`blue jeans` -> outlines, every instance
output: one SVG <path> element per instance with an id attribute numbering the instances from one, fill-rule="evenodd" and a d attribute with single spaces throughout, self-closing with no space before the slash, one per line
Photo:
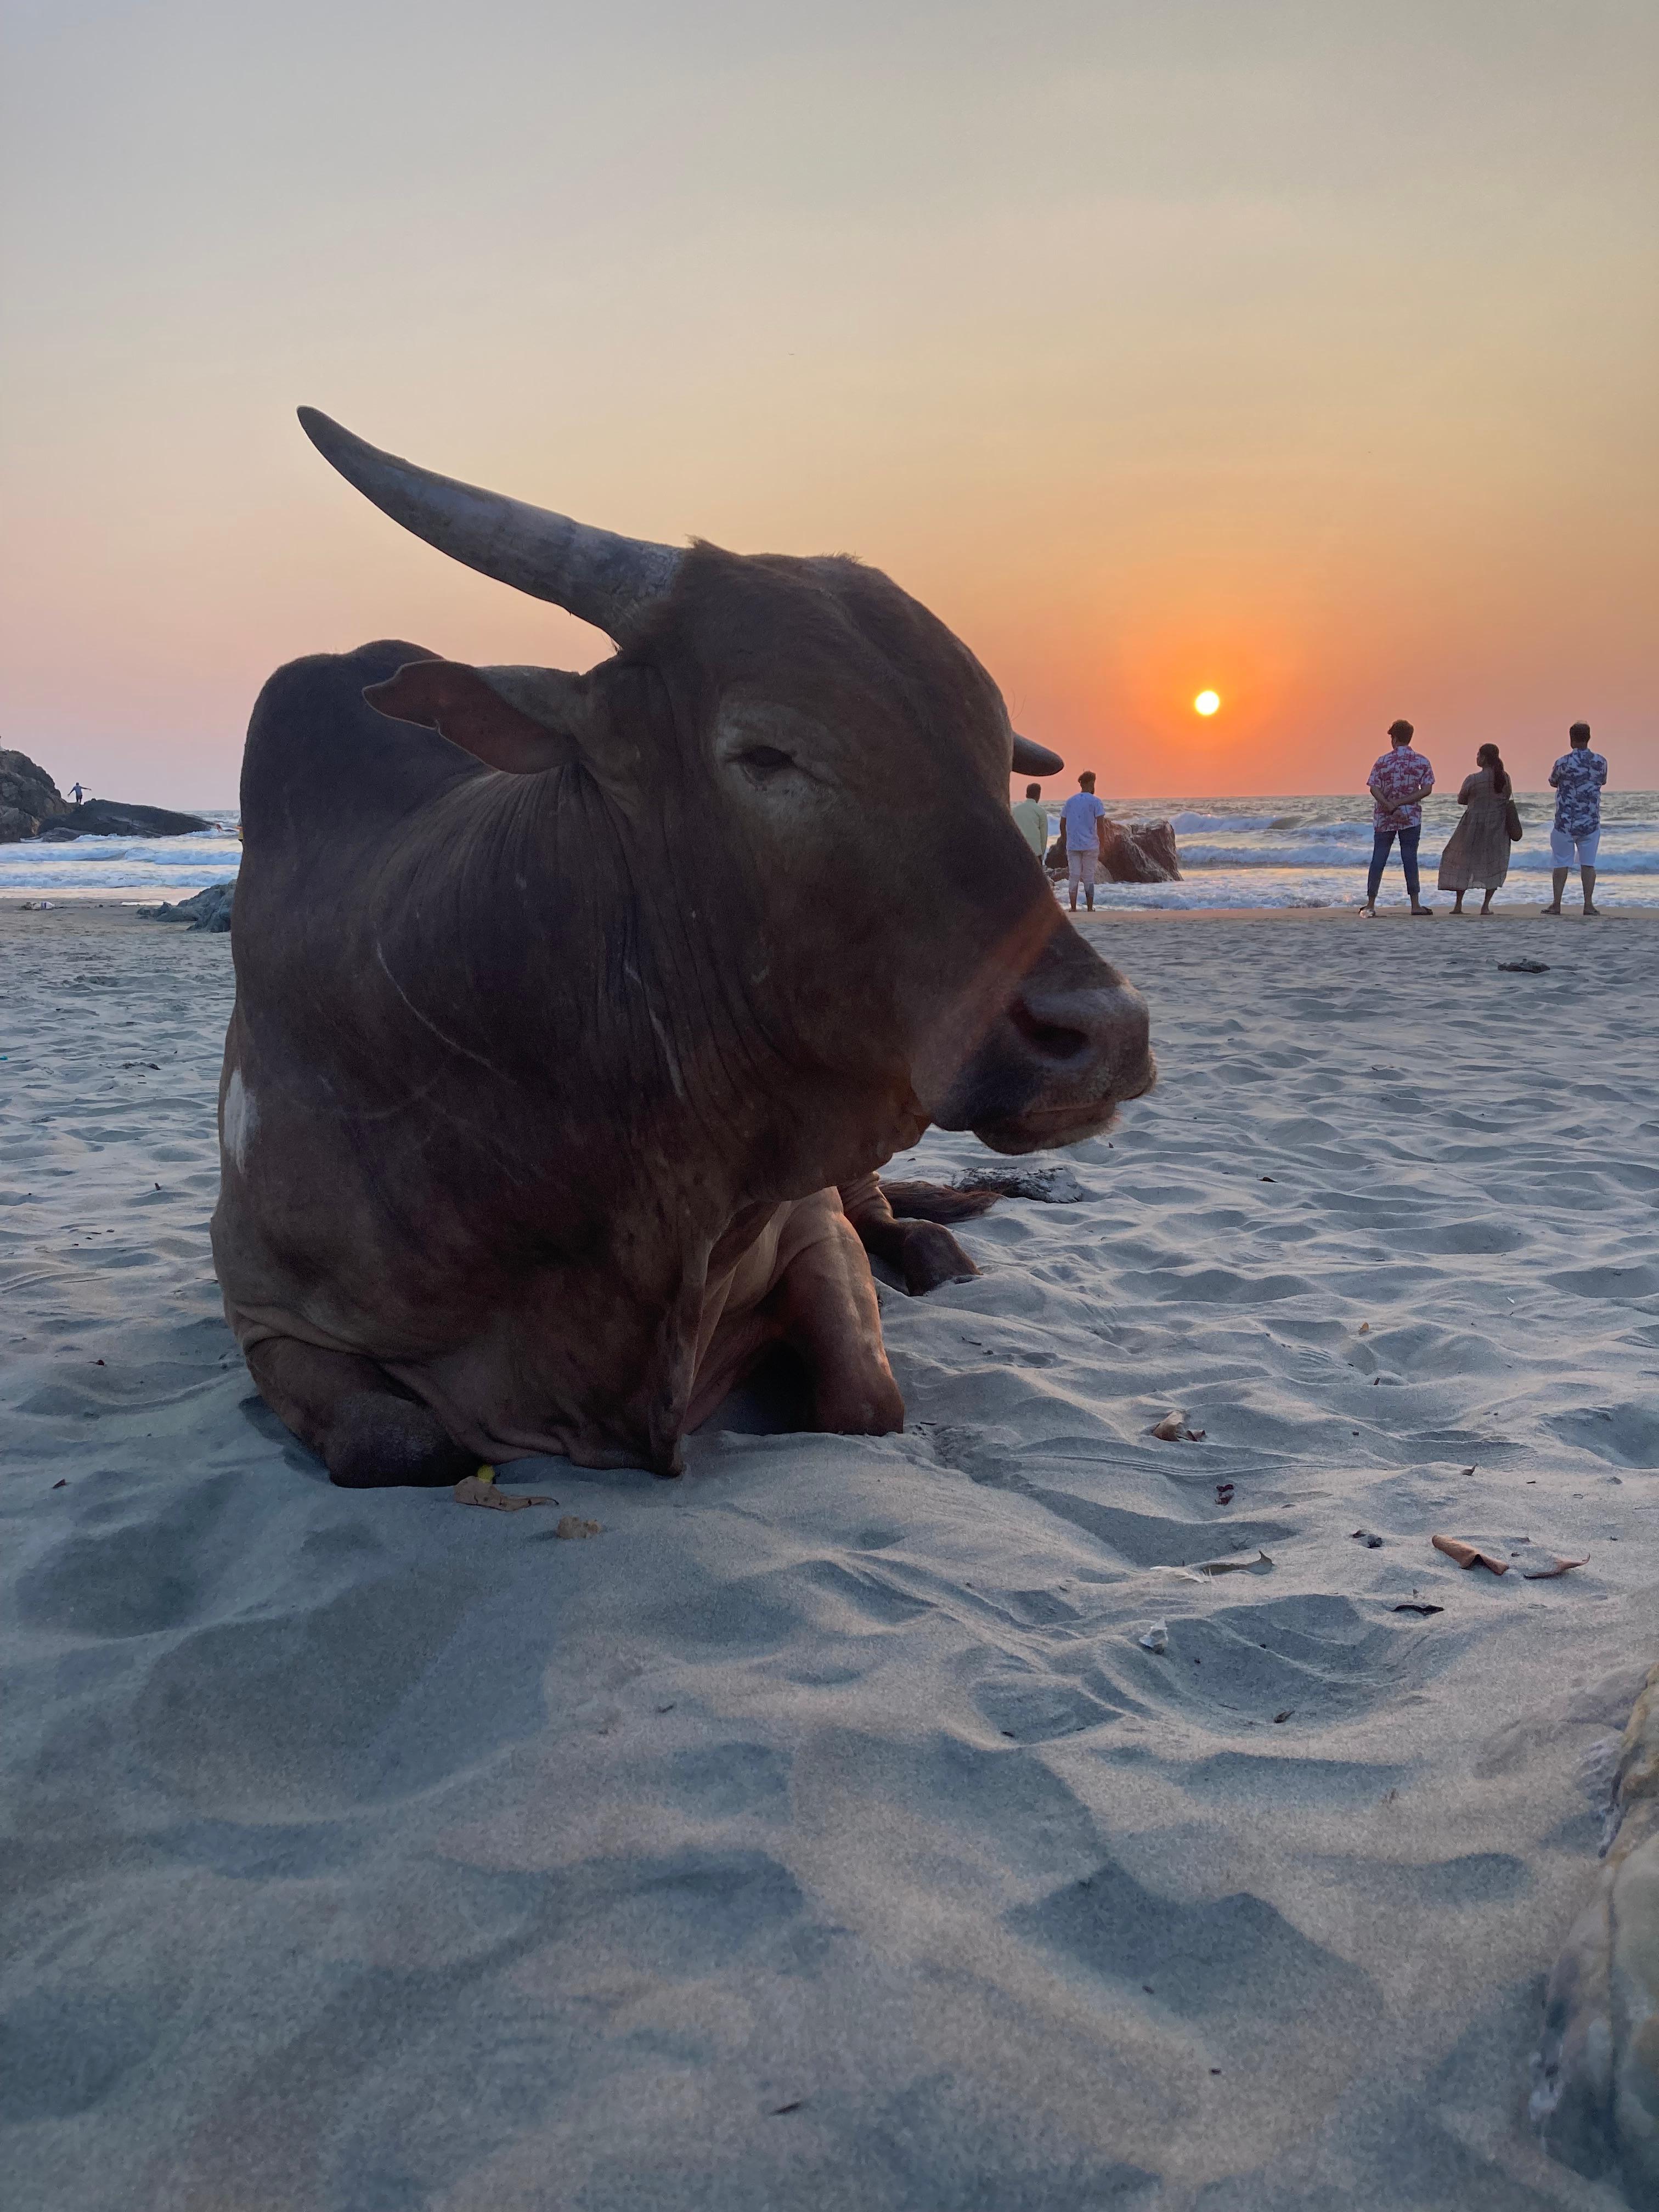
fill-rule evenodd
<path id="1" fill-rule="evenodd" d="M 1401 858 L 1407 893 L 1413 904 L 1419 902 L 1419 884 L 1418 858 L 1421 827 L 1407 827 L 1398 831 L 1378 830 L 1374 832 L 1374 848 L 1367 880 L 1367 904 L 1375 904 L 1387 860 L 1397 833 Z"/>

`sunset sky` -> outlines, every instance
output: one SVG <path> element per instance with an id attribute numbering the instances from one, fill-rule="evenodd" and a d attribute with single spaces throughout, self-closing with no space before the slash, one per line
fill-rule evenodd
<path id="1" fill-rule="evenodd" d="M 933 606 L 989 665 L 1023 730 L 1098 773 L 1109 797 L 1354 788 L 1401 713 L 1449 775 L 1489 737 L 1530 787 L 1583 715 L 1623 786 L 1659 787 L 1655 678 L 1657 28 L 1651 0 L 1025 1 L 844 0 L 826 8 L 778 0 L 6 0 L 0 739 L 106 795 L 187 805 L 232 804 L 246 712 L 264 677 L 288 657 L 398 632 L 456 658 L 584 665 L 608 648 L 595 632 L 445 561 L 383 520 L 324 465 L 294 422 L 302 400 L 425 464 L 619 530 L 763 551 L 860 553 Z"/>

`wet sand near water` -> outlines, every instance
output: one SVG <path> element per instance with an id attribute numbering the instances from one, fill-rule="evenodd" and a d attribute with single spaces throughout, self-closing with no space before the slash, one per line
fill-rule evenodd
<path id="1" fill-rule="evenodd" d="M 1651 1009 L 1659 917 L 1443 919 L 1408 937 L 1337 914 L 1113 915 L 1085 929 L 1149 994 L 1164 1079 L 1111 1135 L 1067 1154 L 1089 1195 L 1073 1206 L 1010 1200 L 963 1233 L 984 1277 L 884 1310 L 912 1430 L 884 1441 L 705 1433 L 681 1483 L 526 1462 L 509 1478 L 605 1526 L 593 1541 L 558 1542 L 553 1511 L 465 1512 L 441 1492 L 338 1493 L 258 1404 L 222 1322 L 206 1244 L 230 941 L 86 908 L 0 915 L 0 1635 L 10 1695 L 0 1751 L 9 1834 L 0 1977 L 9 2188 L 52 2212 L 224 2212 L 224 2207 L 853 2212 L 1321 2212 L 1607 2208 L 1615 2200 L 1540 2154 L 1524 2115 L 1545 1976 L 1595 1872 L 1597 1761 L 1659 1646 L 1659 1054 Z M 933 1133 L 894 1173 L 990 1164 L 970 1138 Z M 1462 1535 L 1517 1563 L 1501 1579 L 1436 1553 L 1431 1534 Z M 1522 1579 L 1528 1549 L 1589 1558 L 1559 1580 Z M 1175 1407 L 1202 1443 L 1148 1434 Z"/>

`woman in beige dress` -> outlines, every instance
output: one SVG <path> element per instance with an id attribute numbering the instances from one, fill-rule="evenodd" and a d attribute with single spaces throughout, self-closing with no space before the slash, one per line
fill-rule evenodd
<path id="1" fill-rule="evenodd" d="M 1476 769 L 1462 784 L 1458 799 L 1465 811 L 1443 850 L 1438 869 L 1438 887 L 1455 893 L 1453 915 L 1462 915 L 1465 892 L 1478 886 L 1485 891 L 1480 915 L 1489 914 L 1493 894 L 1505 881 L 1510 849 L 1507 813 L 1513 789 L 1496 744 L 1485 743 L 1478 749 Z"/>

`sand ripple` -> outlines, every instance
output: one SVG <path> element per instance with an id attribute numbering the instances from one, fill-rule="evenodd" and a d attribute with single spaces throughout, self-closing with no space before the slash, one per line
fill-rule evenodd
<path id="1" fill-rule="evenodd" d="M 1334 920 L 1116 923 L 1110 942 L 1153 1000 L 1164 1085 L 1077 1158 L 1083 1204 L 1006 1204 L 964 1232 L 983 1278 L 885 1310 L 914 1428 L 886 1441 L 706 1433 L 682 1483 L 526 1465 L 520 1477 L 606 1529 L 586 1546 L 427 1493 L 339 1493 L 257 1403 L 219 1316 L 204 1245 L 229 945 L 87 914 L 6 916 L 1 1253 L 9 1898 L 0 1983 L 0 2102 L 16 2201 L 74 2212 L 709 2208 L 709 2212 L 1327 2212 L 1334 2205 L 1494 2212 L 1609 2202 L 1538 2151 L 1524 2110 L 1545 1973 L 1592 1881 L 1597 1814 L 1578 1778 L 1654 1654 L 1659 1419 L 1651 926 L 1552 933 L 1548 976 L 1500 979 L 1491 965 L 1542 927 L 1437 924 L 1431 942 Z M 1434 1530 L 1590 1553 L 1561 1582 L 1462 1573 L 1428 1545 Z M 970 1139 L 932 1135 L 904 1166 L 947 1171 L 980 1157 Z M 1266 1551 L 1268 1560 L 1202 1582 L 1171 1570 Z M 1174 1406 L 1206 1440 L 1170 1445 L 1148 1430 Z"/>

